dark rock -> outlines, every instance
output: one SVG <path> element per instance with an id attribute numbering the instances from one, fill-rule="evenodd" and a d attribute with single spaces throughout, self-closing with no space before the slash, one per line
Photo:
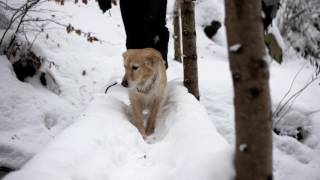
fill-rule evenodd
<path id="1" fill-rule="evenodd" d="M 41 78 L 39 78 L 41 83 L 43 86 L 47 86 L 46 74 L 43 72 L 41 72 L 40 77 Z"/>
<path id="2" fill-rule="evenodd" d="M 25 78 L 34 76 L 37 72 L 41 65 L 41 59 L 34 54 L 34 53 L 30 51 L 20 56 L 19 60 L 14 63 L 13 62 L 13 66 L 14 72 L 15 72 L 17 77 L 20 81 L 24 81 L 25 79 Z"/>
<path id="3" fill-rule="evenodd" d="M 12 171 L 14 171 L 14 169 L 8 167 L 0 166 L 0 179 L 1 179 L 6 175 Z"/>
<path id="4" fill-rule="evenodd" d="M 209 36 L 210 40 L 217 32 L 221 26 L 221 23 L 218 21 L 213 20 L 211 23 L 211 25 L 205 27 L 204 30 L 204 31 L 208 38 Z"/>

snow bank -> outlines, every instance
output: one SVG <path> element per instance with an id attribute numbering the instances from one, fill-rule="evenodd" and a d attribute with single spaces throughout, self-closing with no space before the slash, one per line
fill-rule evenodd
<path id="1" fill-rule="evenodd" d="M 274 159 L 273 167 L 274 169 L 274 176 L 278 179 L 284 180 L 288 179 L 293 180 L 303 180 L 301 179 L 310 180 L 318 180 L 320 177 L 319 173 L 320 165 L 320 159 L 319 155 L 320 151 L 318 148 L 316 149 L 308 146 L 300 142 L 293 138 L 286 136 L 274 136 L 274 149 L 273 147 Z"/>
<path id="2" fill-rule="evenodd" d="M 190 180 L 199 179 L 204 180 L 215 179 L 224 180 L 231 179 L 233 175 L 232 160 L 232 150 L 223 137 L 219 134 L 209 118 L 204 108 L 193 96 L 189 94 L 183 86 L 176 82 L 170 82 L 167 89 L 167 95 L 160 110 L 155 134 L 146 143 L 137 130 L 129 121 L 125 91 L 118 86 L 112 88 L 108 95 L 97 94 L 92 102 L 76 123 L 57 136 L 52 143 L 32 159 L 19 171 L 10 174 L 3 180 L 38 180 L 42 179 L 53 180 L 90 179 L 94 180 L 111 179 L 117 180 L 126 179 L 137 180 L 148 179 L 159 180 L 170 179 L 175 180 L 179 179 Z"/>
<path id="3" fill-rule="evenodd" d="M 39 149 L 53 139 L 56 134 L 72 122 L 72 118 L 75 112 L 75 108 L 69 103 L 55 94 L 41 86 L 33 86 L 27 83 L 23 83 L 17 79 L 10 63 L 5 56 L 0 56 L 0 90 L 1 94 L 0 99 L 0 120 L 1 124 L 0 129 L 0 165 L 13 168 L 17 168 L 24 164 L 27 160 L 39 151 Z"/>

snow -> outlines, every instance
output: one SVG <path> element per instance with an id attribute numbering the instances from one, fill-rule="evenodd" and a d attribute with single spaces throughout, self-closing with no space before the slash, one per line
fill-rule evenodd
<path id="1" fill-rule="evenodd" d="M 4 56 L 0 56 L 0 82 L 0 90 L 1 94 L 0 99 L 1 124 L 0 129 L 1 134 L 0 139 L 0 150 L 1 148 L 0 164 L 12 167 L 19 167 L 25 163 L 29 158 L 41 149 L 42 145 L 53 139 L 55 135 L 72 122 L 73 115 L 76 110 L 72 105 L 60 97 L 40 86 L 35 87 L 27 83 L 23 83 L 17 80 L 13 71 L 10 63 Z"/>
<path id="2" fill-rule="evenodd" d="M 239 147 L 240 152 L 243 152 L 247 149 L 248 145 L 246 144 L 240 144 Z"/>
<path id="3" fill-rule="evenodd" d="M 232 45 L 229 47 L 229 51 L 232 52 L 238 52 L 240 50 L 241 46 L 241 44 L 233 44 L 235 45 Z"/>
<path id="4" fill-rule="evenodd" d="M 6 57 L 0 56 L 0 150 L 0 166 L 7 166 L 18 170 L 8 175 L 4 180 L 27 179 L 95 180 L 110 179 L 153 179 L 157 180 L 196 179 L 204 180 L 209 179 L 230 180 L 234 175 L 233 162 L 235 137 L 234 124 L 233 90 L 228 61 L 228 52 L 224 25 L 212 40 L 207 38 L 203 31 L 203 25 L 210 24 L 212 19 L 224 22 L 223 0 L 202 0 L 197 2 L 196 7 L 199 84 L 201 99 L 199 104 L 182 86 L 183 69 L 181 64 L 173 60 L 173 47 L 171 38 L 169 49 L 169 67 L 167 74 L 169 82 L 166 95 L 159 114 L 155 134 L 145 141 L 130 122 L 130 117 L 127 113 L 129 103 L 126 90 L 119 85 L 112 86 L 105 95 L 106 88 L 123 77 L 122 54 L 125 50 L 125 36 L 119 8 L 114 6 L 109 13 L 101 14 L 96 3 L 92 0 L 86 5 L 68 2 L 62 7 L 53 2 L 42 5 L 59 11 L 62 18 L 57 17 L 62 23 L 70 24 L 87 32 L 92 32 L 103 42 L 89 43 L 85 38 L 72 33 L 68 35 L 64 29 L 52 24 L 52 30 L 48 30 L 49 40 L 44 33 L 40 35 L 33 49 L 38 54 L 55 64 L 52 68 L 44 67 L 44 71 L 50 71 L 58 82 L 60 94 L 42 86 L 37 76 L 30 78 L 24 83 L 17 80 L 11 66 Z M 291 108 L 278 125 L 282 132 L 281 136 L 273 134 L 273 158 L 274 180 L 298 179 L 319 180 L 320 174 L 320 124 L 319 101 L 315 96 L 320 93 L 318 81 L 309 86 L 294 102 Z M 296 73 L 302 68 L 289 93 L 288 98 L 305 85 L 313 73 L 313 69 L 292 52 L 284 52 L 284 62 L 280 65 L 270 61 L 270 87 L 274 110 L 287 92 Z M 303 141 L 298 141 L 288 135 L 301 126 L 307 129 L 308 134 Z M 168 2 L 168 29 L 172 32 L 172 9 L 173 1 Z M 32 37 L 33 33 L 27 34 Z"/>
<path id="5" fill-rule="evenodd" d="M 53 178 L 62 180 L 75 179 L 148 179 L 194 179 L 199 178 L 205 180 L 216 178 L 223 180 L 232 178 L 233 172 L 226 175 L 220 172 L 232 172 L 232 155 L 231 147 L 219 133 L 209 119 L 204 107 L 191 95 L 187 91 L 179 82 L 170 82 L 167 89 L 167 95 L 162 106 L 155 131 L 150 144 L 146 143 L 137 130 L 129 121 L 126 113 L 127 105 L 121 99 L 125 96 L 114 95 L 112 90 L 118 90 L 115 85 L 108 95 L 96 94 L 94 99 L 85 111 L 73 125 L 57 136 L 53 142 L 25 165 L 23 169 L 7 176 L 5 180 L 23 179 L 28 180 Z"/>

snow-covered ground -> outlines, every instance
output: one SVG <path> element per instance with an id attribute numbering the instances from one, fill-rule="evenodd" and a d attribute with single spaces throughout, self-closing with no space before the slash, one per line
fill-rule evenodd
<path id="1" fill-rule="evenodd" d="M 134 179 L 138 180 L 145 179 L 197 179 L 230 179 L 232 173 L 226 175 L 222 172 L 232 172 L 232 151 L 226 141 L 217 131 L 209 119 L 204 107 L 196 101 L 194 97 L 187 93 L 180 83 L 171 82 L 167 88 L 168 92 L 162 108 L 158 117 L 159 122 L 154 135 L 145 142 L 135 127 L 128 121 L 126 100 L 116 96 L 120 93 L 97 94 L 86 110 L 73 125 L 57 136 L 54 141 L 25 165 L 22 170 L 11 174 L 5 179 L 28 179 L 32 180 L 49 179 L 69 180 L 74 179 L 115 179 L 119 180 Z M 115 87 L 111 91 L 124 91 L 119 87 Z"/>
<path id="2" fill-rule="evenodd" d="M 115 7 L 108 13 L 102 15 L 94 0 L 87 5 L 67 3 L 62 7 L 53 2 L 42 5 L 58 10 L 65 18 L 59 21 L 93 33 L 104 42 L 88 43 L 86 39 L 75 34 L 67 34 L 65 29 L 48 30 L 49 40 L 45 34 L 39 36 L 34 51 L 56 64 L 49 69 L 59 84 L 61 93 L 57 95 L 40 84 L 38 78 L 30 78 L 26 84 L 17 80 L 10 64 L 5 56 L 0 56 L 0 143 L 0 166 L 5 166 L 20 170 L 10 174 L 4 179 L 8 180 L 67 179 L 86 180 L 113 179 L 157 179 L 161 180 L 194 179 L 208 180 L 213 179 L 232 179 L 234 172 L 232 167 L 234 138 L 233 105 L 233 92 L 227 56 L 224 26 L 212 40 L 207 38 L 202 30 L 202 25 L 209 24 L 212 19 L 223 20 L 223 0 L 204 0 L 197 3 L 197 40 L 199 59 L 199 83 L 202 102 L 198 103 L 182 86 L 182 65 L 172 60 L 173 48 L 171 41 L 169 49 L 169 67 L 167 71 L 169 82 L 167 93 L 160 111 L 155 135 L 144 141 L 135 128 L 130 123 L 126 110 L 128 102 L 125 89 L 117 85 L 111 88 L 109 93 L 103 94 L 108 82 L 121 79 L 123 72 L 121 53 L 125 51 L 125 36 L 119 8 Z M 290 111 L 278 124 L 278 128 L 284 128 L 283 132 L 293 132 L 297 126 L 305 127 L 308 133 L 302 143 L 291 137 L 274 135 L 274 175 L 276 180 L 299 180 L 303 179 L 320 180 L 320 121 L 320 104 L 317 96 L 320 92 L 319 82 L 311 85 L 297 98 Z M 287 92 L 296 73 L 303 67 L 290 92 L 292 94 L 303 87 L 312 74 L 312 69 L 292 53 L 286 52 L 283 64 L 270 63 L 271 78 L 270 85 L 274 109 Z M 168 26 L 171 31 L 171 14 L 173 1 L 168 2 Z"/>

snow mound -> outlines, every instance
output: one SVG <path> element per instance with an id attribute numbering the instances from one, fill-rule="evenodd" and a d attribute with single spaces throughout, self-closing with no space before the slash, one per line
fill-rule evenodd
<path id="1" fill-rule="evenodd" d="M 39 151 L 39 149 L 53 139 L 55 135 L 71 123 L 73 115 L 76 111 L 76 110 L 71 104 L 55 94 L 41 86 L 33 86 L 27 83 L 23 83 L 17 79 L 9 61 L 5 56 L 0 56 L 0 90 L 1 94 L 0 99 L 0 120 L 1 124 L 0 129 L 0 165 L 15 168 L 20 167 L 31 157 Z"/>
<path id="2" fill-rule="evenodd" d="M 129 122 L 130 118 L 127 113 L 128 105 L 125 89 L 119 86 L 112 87 L 107 95 L 101 94 L 96 94 L 94 99 L 77 121 L 61 133 L 41 152 L 36 155 L 19 170 L 6 176 L 3 180 L 44 180 L 69 180 L 73 179 L 90 180 L 107 180 L 111 179 L 118 180 L 126 179 L 137 180 L 147 179 L 160 180 L 180 179 L 189 180 L 199 179 L 204 180 L 215 179 L 224 180 L 231 179 L 235 173 L 224 173 L 233 171 L 232 163 L 233 151 L 226 141 L 217 131 L 213 123 L 209 118 L 205 109 L 179 82 L 173 81 L 168 84 L 167 93 L 159 113 L 155 133 L 149 140 L 144 141 L 136 128 Z"/>

